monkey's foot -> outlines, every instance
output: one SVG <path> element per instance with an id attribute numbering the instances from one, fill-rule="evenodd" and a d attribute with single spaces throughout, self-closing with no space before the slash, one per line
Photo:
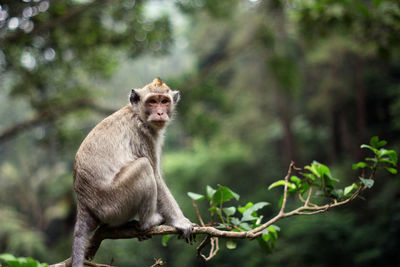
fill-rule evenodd
<path id="1" fill-rule="evenodd" d="M 144 230 L 143 230 L 140 224 L 137 220 L 132 220 L 122 226 L 122 227 L 127 228 L 133 228 L 138 232 L 138 236 L 137 237 L 139 241 L 142 241 L 150 239 L 152 237 L 151 235 L 147 235 L 141 232 L 146 231 Z"/>

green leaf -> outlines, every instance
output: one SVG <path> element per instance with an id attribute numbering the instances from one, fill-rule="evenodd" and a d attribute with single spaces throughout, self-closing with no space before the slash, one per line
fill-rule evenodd
<path id="1" fill-rule="evenodd" d="M 17 258 L 12 255 L 7 253 L 8 254 L 1 254 L 0 257 L 0 262 L 4 262 L 8 265 L 5 266 L 16 267 L 21 267 L 21 265 Z"/>
<path id="2" fill-rule="evenodd" d="M 387 146 L 387 141 L 386 140 L 382 140 L 377 143 L 377 148 L 380 148 L 385 146 L 386 144 Z"/>
<path id="3" fill-rule="evenodd" d="M 301 195 L 302 194 L 303 194 L 307 192 L 308 192 L 309 188 L 310 188 L 310 184 L 306 182 L 307 183 L 303 183 L 300 188 Z"/>
<path id="4" fill-rule="evenodd" d="M 187 195 L 194 200 L 200 200 L 204 199 L 204 195 L 199 194 L 191 192 L 188 192 Z"/>
<path id="5" fill-rule="evenodd" d="M 39 267 L 42 265 L 39 262 L 30 257 L 26 258 L 23 258 L 24 262 L 23 260 L 22 267 Z"/>
<path id="6" fill-rule="evenodd" d="M 226 247 L 229 249 L 235 249 L 237 246 L 237 240 L 235 239 L 228 239 L 226 242 Z"/>
<path id="7" fill-rule="evenodd" d="M 360 168 L 364 168 L 368 166 L 367 163 L 363 162 L 358 162 L 357 164 L 353 164 L 352 167 L 353 170 L 356 170 Z"/>
<path id="8" fill-rule="evenodd" d="M 0 260 L 9 261 L 17 260 L 16 257 L 11 254 L 6 253 L 4 254 L 0 254 Z"/>
<path id="9" fill-rule="evenodd" d="M 216 191 L 216 190 L 211 187 L 212 186 L 207 185 L 206 189 L 207 197 L 209 200 L 212 200 L 213 197 Z"/>
<path id="10" fill-rule="evenodd" d="M 392 174 L 397 174 L 398 171 L 394 168 L 389 167 L 385 167 L 386 170 Z"/>
<path id="11" fill-rule="evenodd" d="M 213 205 L 218 205 L 228 201 L 234 198 L 237 200 L 238 200 L 240 196 L 227 187 L 220 185 L 217 186 L 220 187 L 216 190 L 212 198 L 212 201 Z"/>
<path id="12" fill-rule="evenodd" d="M 314 181 L 316 177 L 314 177 L 316 176 L 311 173 L 302 173 L 303 176 L 312 180 L 313 181 Z"/>
<path id="13" fill-rule="evenodd" d="M 227 227 L 231 227 L 229 225 L 224 223 L 225 224 L 222 223 L 220 223 L 214 228 L 227 230 L 229 228 Z"/>
<path id="14" fill-rule="evenodd" d="M 270 205 L 270 203 L 266 202 L 259 202 L 255 204 L 251 206 L 251 207 L 244 211 L 241 221 L 250 221 L 256 219 L 257 219 L 257 215 L 256 211 L 257 211 L 268 205 Z"/>
<path id="15" fill-rule="evenodd" d="M 329 176 L 330 174 L 330 169 L 325 165 L 321 163 L 315 161 L 313 164 L 314 165 L 316 165 L 316 168 L 318 172 L 320 175 L 320 177 L 323 177 L 324 175 Z"/>
<path id="16" fill-rule="evenodd" d="M 312 166 L 305 166 L 304 168 L 308 170 L 318 177 L 321 178 L 324 176 L 329 176 L 330 174 L 330 169 L 325 165 L 316 161 L 313 161 L 311 165 Z"/>
<path id="17" fill-rule="evenodd" d="M 315 176 L 320 177 L 319 174 L 315 168 L 316 167 L 312 165 L 310 166 L 308 165 L 303 168 L 307 170 L 308 170 L 315 175 Z"/>
<path id="18" fill-rule="evenodd" d="M 234 225 L 239 225 L 241 222 L 238 218 L 234 217 L 232 217 L 230 222 Z"/>
<path id="19" fill-rule="evenodd" d="M 17 260 L 10 260 L 5 262 L 11 267 L 21 267 L 21 265 L 19 261 Z"/>
<path id="20" fill-rule="evenodd" d="M 375 148 L 378 148 L 379 138 L 378 136 L 373 136 L 370 140 L 370 145 Z"/>
<path id="21" fill-rule="evenodd" d="M 374 151 L 374 154 L 378 155 L 379 151 L 379 150 L 375 148 L 365 144 L 364 144 L 359 147 L 364 148 L 366 148 L 372 151 L 373 153 Z"/>
<path id="22" fill-rule="evenodd" d="M 269 234 L 275 241 L 278 237 L 277 229 L 272 225 L 266 228 L 269 230 Z"/>
<path id="23" fill-rule="evenodd" d="M 262 237 L 264 240 L 265 241 L 269 241 L 271 239 L 270 232 L 267 228 L 263 230 L 262 233 Z"/>
<path id="24" fill-rule="evenodd" d="M 208 209 L 211 213 L 215 213 L 217 210 L 218 209 L 214 206 L 213 206 Z"/>
<path id="25" fill-rule="evenodd" d="M 333 189 L 329 191 L 328 192 L 328 196 L 331 196 L 337 199 L 339 199 L 343 197 L 344 195 L 344 191 L 341 189 Z"/>
<path id="26" fill-rule="evenodd" d="M 353 183 L 352 185 L 345 187 L 344 192 L 345 197 L 347 195 L 355 189 L 359 188 L 358 187 L 356 183 Z"/>
<path id="27" fill-rule="evenodd" d="M 276 231 L 280 231 L 281 230 L 279 226 L 275 225 L 271 225 L 270 227 L 273 227 Z"/>
<path id="28" fill-rule="evenodd" d="M 367 179 L 359 177 L 359 178 L 364 185 L 368 188 L 371 188 L 373 186 L 374 182 L 375 181 L 371 179 Z"/>
<path id="29" fill-rule="evenodd" d="M 234 206 L 231 207 L 223 208 L 224 213 L 228 216 L 230 216 L 234 214 L 235 214 L 236 210 L 236 207 L 232 207 Z"/>
<path id="30" fill-rule="evenodd" d="M 266 254 L 269 254 L 274 250 L 277 238 L 278 238 L 278 233 L 276 232 L 280 230 L 280 228 L 274 225 L 271 225 L 262 231 L 262 233 L 261 237 L 257 238 L 258 242 L 260 246 Z"/>
<path id="31" fill-rule="evenodd" d="M 365 159 L 366 161 L 370 161 L 376 163 L 377 162 L 377 158 L 366 157 Z"/>
<path id="32" fill-rule="evenodd" d="M 168 242 L 171 238 L 175 236 L 174 234 L 165 234 L 167 235 L 163 235 L 162 240 L 162 244 L 165 248 L 166 247 Z"/>
<path id="33" fill-rule="evenodd" d="M 283 194 L 282 194 L 278 203 L 278 207 L 281 208 L 283 204 Z"/>
<path id="34" fill-rule="evenodd" d="M 252 229 L 250 225 L 248 223 L 244 222 L 240 224 L 240 227 L 245 230 L 248 231 Z"/>
<path id="35" fill-rule="evenodd" d="M 248 202 L 244 207 L 239 206 L 238 209 L 239 212 L 243 214 L 245 211 L 246 210 L 254 205 L 252 202 Z"/>
<path id="36" fill-rule="evenodd" d="M 396 151 L 392 150 L 381 149 L 380 152 L 381 156 L 388 156 L 394 167 L 395 165 L 396 167 L 398 160 L 398 156 Z"/>
<path id="37" fill-rule="evenodd" d="M 273 247 L 271 243 L 269 241 L 269 235 L 267 234 L 262 234 L 261 236 L 257 238 L 258 243 L 261 248 L 264 252 L 267 255 L 272 253 L 273 251 Z"/>
<path id="38" fill-rule="evenodd" d="M 336 183 L 340 181 L 339 180 L 335 178 L 330 175 L 326 176 L 327 178 L 331 183 L 330 184 Z"/>
<path id="39" fill-rule="evenodd" d="M 297 187 L 299 187 L 300 183 L 301 185 L 302 180 L 296 176 L 291 176 L 290 179 L 296 186 Z"/>
<path id="40" fill-rule="evenodd" d="M 271 184 L 268 188 L 268 190 L 272 190 L 271 189 L 276 187 L 279 186 L 284 186 L 285 184 L 285 180 L 281 180 L 277 181 Z M 296 185 L 292 183 L 288 182 L 287 183 L 289 188 L 294 189 L 296 189 Z"/>
<path id="41" fill-rule="evenodd" d="M 388 158 L 379 158 L 378 161 L 378 163 L 387 163 L 392 165 L 395 166 L 395 164 L 393 164 L 392 160 L 391 160 Z"/>

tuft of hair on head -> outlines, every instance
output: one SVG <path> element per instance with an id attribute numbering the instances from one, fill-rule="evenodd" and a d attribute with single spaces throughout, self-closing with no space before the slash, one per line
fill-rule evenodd
<path id="1" fill-rule="evenodd" d="M 164 93 L 170 91 L 170 89 L 161 79 L 157 77 L 149 84 L 145 87 L 151 92 L 158 93 Z"/>
<path id="2" fill-rule="evenodd" d="M 152 83 L 156 86 L 162 86 L 163 85 L 163 81 L 158 77 L 156 77 L 153 81 Z"/>

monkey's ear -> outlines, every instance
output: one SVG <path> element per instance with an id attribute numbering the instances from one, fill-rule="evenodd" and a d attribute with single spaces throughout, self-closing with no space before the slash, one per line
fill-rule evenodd
<path id="1" fill-rule="evenodd" d="M 140 100 L 140 96 L 138 92 L 137 93 L 136 89 L 132 89 L 130 95 L 130 103 L 133 104 L 137 104 Z"/>
<path id="2" fill-rule="evenodd" d="M 179 102 L 180 98 L 180 92 L 178 91 L 172 91 L 172 97 L 175 104 Z"/>

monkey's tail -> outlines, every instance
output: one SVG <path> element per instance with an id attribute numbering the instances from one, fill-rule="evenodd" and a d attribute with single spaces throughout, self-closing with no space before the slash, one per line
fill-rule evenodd
<path id="1" fill-rule="evenodd" d="M 73 242 L 72 253 L 72 267 L 79 267 L 83 266 L 85 255 L 85 251 L 87 240 L 88 234 L 96 228 L 98 224 L 97 220 L 91 215 L 89 211 L 82 207 L 78 203 L 77 213 L 77 217 L 74 230 Z"/>

